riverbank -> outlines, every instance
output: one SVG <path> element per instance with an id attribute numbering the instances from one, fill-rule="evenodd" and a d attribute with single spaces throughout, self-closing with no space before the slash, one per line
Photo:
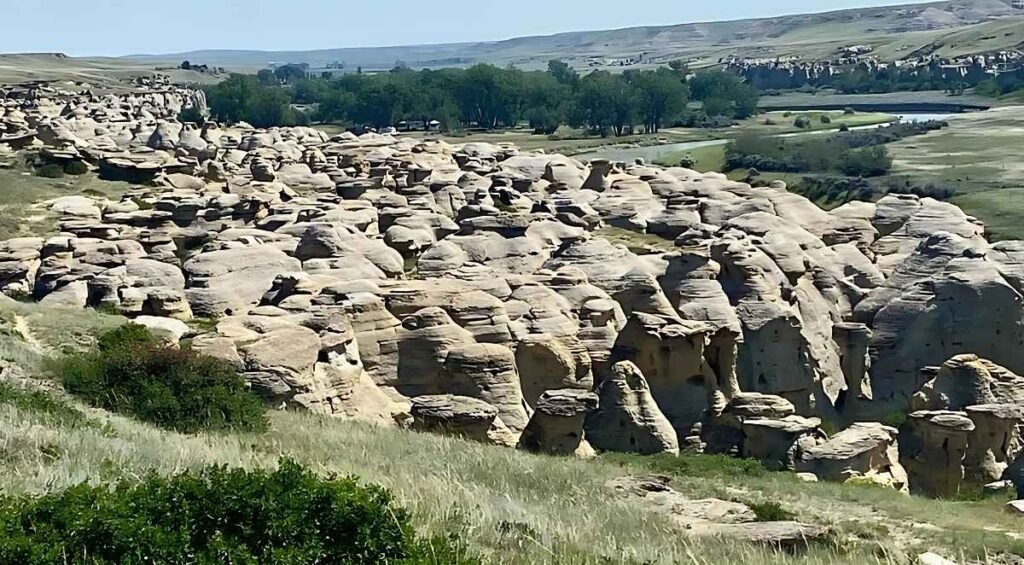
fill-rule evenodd
<path id="1" fill-rule="evenodd" d="M 800 133 L 834 131 L 844 126 L 855 128 L 890 123 L 898 117 L 884 113 L 860 113 L 848 114 L 830 111 L 786 112 L 767 112 L 739 122 L 732 127 L 712 129 L 702 128 L 666 128 L 655 134 L 642 134 L 619 137 L 600 137 L 575 128 L 562 127 L 553 135 L 538 135 L 527 129 L 481 132 L 462 132 L 454 134 L 442 134 L 430 132 L 411 132 L 402 134 L 421 139 L 438 139 L 454 144 L 476 142 L 497 144 L 511 143 L 526 151 L 542 150 L 549 153 L 560 153 L 586 159 L 604 155 L 626 154 L 639 148 L 652 148 L 655 154 L 677 152 L 690 146 L 680 147 L 674 144 L 698 144 L 693 147 L 718 144 L 743 135 L 780 135 Z M 344 128 L 330 124 L 315 126 L 331 135 L 343 132 Z M 801 129 L 795 125 L 796 119 L 801 116 L 807 118 L 807 127 Z"/>
<path id="2" fill-rule="evenodd" d="M 910 113 L 940 112 L 955 113 L 984 110 L 997 106 L 1000 102 L 991 98 L 969 94 L 953 96 L 941 91 L 901 92 L 878 94 L 856 94 L 852 95 L 840 94 L 833 91 L 825 91 L 817 93 L 788 92 L 775 96 L 762 96 L 759 101 L 759 107 L 763 110 L 839 110 L 847 108 L 865 112 Z"/>

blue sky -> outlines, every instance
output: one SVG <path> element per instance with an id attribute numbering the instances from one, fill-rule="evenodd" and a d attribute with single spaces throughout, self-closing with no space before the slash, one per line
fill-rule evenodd
<path id="1" fill-rule="evenodd" d="M 4 15 L 0 40 L 0 52 L 63 52 L 73 56 L 179 52 L 202 49 L 308 50 L 312 49 L 480 41 L 572 31 L 760 17 L 867 6 L 906 4 L 908 0 L 641 0 L 264 0 L 3 0 L 0 10 Z"/>

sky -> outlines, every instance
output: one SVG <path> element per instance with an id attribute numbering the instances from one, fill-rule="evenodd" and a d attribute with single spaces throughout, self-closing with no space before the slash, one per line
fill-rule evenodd
<path id="1" fill-rule="evenodd" d="M 366 0 L 19 0 L 1 0 L 4 23 L 0 32 L 0 53 L 60 52 L 73 56 L 107 56 L 175 53 L 204 49 L 299 50 L 484 41 L 563 32 L 752 18 L 870 6 L 906 4 L 911 0 L 698 0 Z"/>

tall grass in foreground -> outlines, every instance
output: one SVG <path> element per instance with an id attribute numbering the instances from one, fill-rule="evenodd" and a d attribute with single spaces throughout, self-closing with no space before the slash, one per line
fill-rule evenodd
<path id="1" fill-rule="evenodd" d="M 584 461 L 537 456 L 453 439 L 346 423 L 303 414 L 274 413 L 267 434 L 176 434 L 100 411 L 81 409 L 97 425 L 53 424 L 31 410 L 0 402 L 0 491 L 45 493 L 85 481 L 95 484 L 125 478 L 142 478 L 150 469 L 167 475 L 215 463 L 244 468 L 273 468 L 281 456 L 291 457 L 317 471 L 350 474 L 392 490 L 426 535 L 454 532 L 477 554 L 492 563 L 798 563 L 817 564 L 904 563 L 929 548 L 941 548 L 951 557 L 959 544 L 970 550 L 983 531 L 957 515 L 970 508 L 979 524 L 993 525 L 998 508 L 916 499 L 877 489 L 852 489 L 838 485 L 806 485 L 777 474 L 762 476 L 676 476 L 675 487 L 701 497 L 717 495 L 759 502 L 772 500 L 804 520 L 829 524 L 837 528 L 834 542 L 812 547 L 805 554 L 789 555 L 734 541 L 686 538 L 665 519 L 619 500 L 603 486 L 609 479 L 629 473 L 650 472 L 644 460 Z M 958 541 L 952 531 L 931 538 L 911 527 L 907 516 L 942 527 L 966 521 L 965 539 Z"/>

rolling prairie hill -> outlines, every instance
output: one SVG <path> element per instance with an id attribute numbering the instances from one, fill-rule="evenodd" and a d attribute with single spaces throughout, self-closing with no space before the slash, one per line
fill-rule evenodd
<path id="1" fill-rule="evenodd" d="M 110 86 L 116 88 L 118 80 L 151 75 L 157 71 L 170 75 L 175 82 L 186 82 L 199 83 L 211 81 L 211 76 L 192 71 L 164 70 L 159 64 L 149 61 L 137 61 L 119 58 L 74 58 L 58 53 L 28 53 L 24 54 L 0 54 L 0 85 L 42 80 L 48 80 L 87 83 L 99 89 Z"/>
<path id="2" fill-rule="evenodd" d="M 344 62 L 348 68 L 389 69 L 399 60 L 413 67 L 467 66 L 478 63 L 513 64 L 527 69 L 540 67 L 553 58 L 563 59 L 578 67 L 617 66 L 622 59 L 642 58 L 636 66 L 654 65 L 678 58 L 690 59 L 695 65 L 709 65 L 726 56 L 755 57 L 797 56 L 804 58 L 827 58 L 846 45 L 870 44 L 881 57 L 889 60 L 930 53 L 952 56 L 1015 47 L 1024 44 L 1024 11 L 1012 8 L 1009 0 L 950 0 L 932 3 L 847 10 L 761 19 L 563 33 L 549 36 L 527 37 L 492 42 L 297 51 L 208 50 L 173 54 L 128 56 L 129 61 L 169 62 L 186 60 L 241 70 L 261 69 L 269 63 L 306 63 L 317 69 L 334 62 Z"/>

